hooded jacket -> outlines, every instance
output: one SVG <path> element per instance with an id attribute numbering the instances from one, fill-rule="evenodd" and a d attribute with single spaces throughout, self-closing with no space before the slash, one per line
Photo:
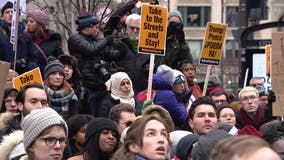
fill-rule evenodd
<path id="1" fill-rule="evenodd" d="M 6 160 L 10 160 L 17 157 L 20 157 L 26 154 L 24 149 L 23 142 L 24 137 L 23 132 L 22 130 L 16 130 L 18 131 L 14 131 L 10 134 L 4 137 L 4 138 L 0 145 L 0 151 L 1 159 Z"/>
<path id="2" fill-rule="evenodd" d="M 172 87 L 169 82 L 168 82 L 160 76 L 156 74 L 154 74 L 153 79 L 153 89 L 156 90 L 156 94 L 154 98 L 154 104 L 159 105 L 165 108 L 170 114 L 175 124 L 175 126 L 180 126 L 184 124 L 186 120 L 186 115 L 187 115 L 185 107 L 183 103 L 179 102 L 178 101 L 175 94 L 172 90 Z"/>

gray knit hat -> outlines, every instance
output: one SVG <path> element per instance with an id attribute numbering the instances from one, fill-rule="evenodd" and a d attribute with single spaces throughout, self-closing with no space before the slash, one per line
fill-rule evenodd
<path id="1" fill-rule="evenodd" d="M 24 118 L 23 122 L 24 140 L 24 147 L 27 152 L 28 148 L 40 134 L 48 128 L 55 125 L 63 125 L 65 129 L 66 133 L 66 137 L 68 134 L 68 128 L 66 123 L 60 115 L 55 111 L 51 108 L 45 108 L 41 109 L 38 109 L 34 110 Z"/>
<path id="2" fill-rule="evenodd" d="M 171 17 L 175 16 L 179 18 L 182 23 L 183 21 L 183 19 L 181 13 L 177 10 L 173 10 L 175 11 L 171 11 L 168 15 L 168 21 Z"/>
<path id="3" fill-rule="evenodd" d="M 54 72 L 59 72 L 63 74 L 63 75 L 65 74 L 64 70 L 64 66 L 59 60 L 58 61 L 55 57 L 51 56 L 49 58 L 48 56 L 48 61 L 46 66 L 44 70 L 44 78 L 45 80 L 48 76 L 50 74 Z"/>
<path id="4" fill-rule="evenodd" d="M 172 86 L 175 80 L 175 78 L 174 73 L 172 68 L 166 65 L 162 64 L 163 65 L 158 66 L 156 73 L 158 75 L 159 75 L 169 82 L 171 85 Z"/>

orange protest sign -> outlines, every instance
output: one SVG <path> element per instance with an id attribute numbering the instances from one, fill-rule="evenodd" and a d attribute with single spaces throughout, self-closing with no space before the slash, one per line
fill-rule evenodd
<path id="1" fill-rule="evenodd" d="M 151 5 L 143 4 L 141 10 L 141 18 L 140 33 L 138 51 L 140 53 L 153 54 L 160 55 L 164 55 L 165 53 L 166 32 L 167 28 L 167 17 L 168 11 L 166 7 Z"/>
<path id="2" fill-rule="evenodd" d="M 227 29 L 227 25 L 226 24 L 208 23 L 207 26 L 206 32 L 203 44 L 202 52 L 200 60 L 200 64 L 217 65 L 219 65 L 222 54 L 222 47 L 224 42 Z"/>
<path id="3" fill-rule="evenodd" d="M 21 88 L 28 84 L 33 83 L 35 82 L 43 85 L 43 81 L 41 75 L 39 67 L 37 68 L 36 68 L 30 71 L 23 73 L 25 74 L 20 75 L 13 79 L 13 84 L 15 89 L 16 88 L 17 90 L 21 90 Z"/>

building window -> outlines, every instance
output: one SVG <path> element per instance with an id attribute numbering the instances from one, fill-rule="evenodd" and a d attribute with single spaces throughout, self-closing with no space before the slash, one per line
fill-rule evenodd
<path id="1" fill-rule="evenodd" d="M 178 7 L 178 9 L 181 13 L 184 19 L 184 25 L 187 27 L 206 27 L 208 21 L 209 22 L 211 18 L 211 8 L 209 7 Z"/>
<path id="2" fill-rule="evenodd" d="M 239 7 L 235 7 L 231 6 L 230 7 L 226 7 L 226 22 L 228 25 L 228 27 L 238 27 L 239 25 L 239 18 L 238 20 L 239 16 L 238 17 L 239 13 Z"/>
<path id="3" fill-rule="evenodd" d="M 202 42 L 204 41 L 200 40 L 192 40 L 188 41 L 189 47 L 191 52 L 191 56 L 192 55 L 194 60 L 199 60 L 202 47 Z"/>
<path id="4" fill-rule="evenodd" d="M 236 50 L 239 48 L 238 43 L 236 40 L 227 40 L 226 43 L 226 53 L 225 51 L 226 57 L 229 57 L 236 58 Z"/>

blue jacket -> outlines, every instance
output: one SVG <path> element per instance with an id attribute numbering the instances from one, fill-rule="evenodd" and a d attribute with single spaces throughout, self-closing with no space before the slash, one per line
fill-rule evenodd
<path id="1" fill-rule="evenodd" d="M 175 126 L 180 126 L 184 124 L 186 120 L 186 110 L 184 104 L 178 101 L 175 94 L 172 90 L 172 87 L 169 82 L 168 82 L 163 78 L 160 76 L 156 74 L 154 74 L 153 77 L 153 89 L 156 90 L 156 94 L 154 98 L 154 104 L 160 105 L 166 109 L 167 109 L 171 116 L 175 124 Z"/>
<path id="2" fill-rule="evenodd" d="M 37 59 L 35 55 L 35 51 L 36 49 L 31 38 L 31 37 L 24 33 L 24 29 L 25 29 L 24 25 L 21 23 L 19 23 L 18 37 L 18 41 L 16 63 L 16 71 L 20 74 L 35 68 L 38 66 Z M 11 68 L 13 68 L 14 64 L 14 55 L 13 46 L 10 42 L 10 35 L 11 31 L 7 24 L 2 20 L 0 20 L 0 60 L 5 61 L 11 63 Z"/>

